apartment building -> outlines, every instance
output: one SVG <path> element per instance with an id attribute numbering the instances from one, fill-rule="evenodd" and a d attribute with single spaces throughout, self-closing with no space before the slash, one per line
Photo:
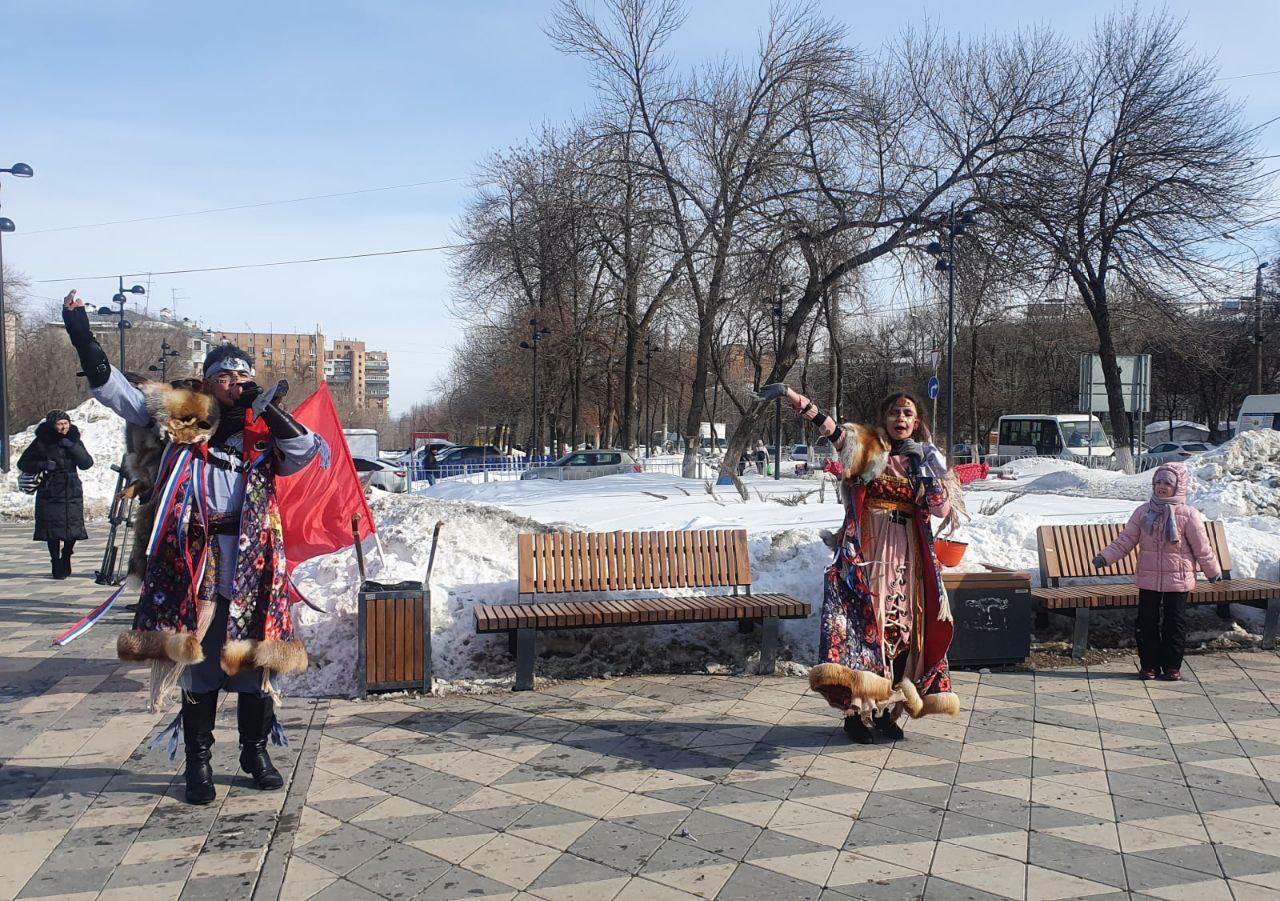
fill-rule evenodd
<path id="1" fill-rule="evenodd" d="M 389 362 L 386 352 L 368 350 L 365 342 L 351 339 L 334 340 L 332 349 L 326 351 L 325 372 L 326 379 L 335 393 L 346 393 L 352 398 L 356 407 L 378 409 L 386 412 L 389 407 Z"/>
<path id="2" fill-rule="evenodd" d="M 254 357 L 259 370 L 297 379 L 318 381 L 323 377 L 326 362 L 325 337 L 319 330 L 313 333 L 239 332 L 214 331 L 213 344 L 233 343 Z"/>

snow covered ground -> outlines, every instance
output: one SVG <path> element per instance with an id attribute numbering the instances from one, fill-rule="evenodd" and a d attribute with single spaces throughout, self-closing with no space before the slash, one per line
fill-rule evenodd
<path id="1" fill-rule="evenodd" d="M 680 478 L 675 464 L 669 470 L 575 482 L 443 482 L 413 497 L 375 492 L 372 505 L 384 554 L 370 553 L 368 577 L 384 582 L 424 578 L 434 523 L 445 521 L 432 582 L 433 660 L 437 679 L 459 688 L 508 682 L 514 672 L 504 636 L 475 636 L 471 609 L 477 604 L 516 600 L 516 534 L 534 529 L 609 530 L 739 527 L 747 529 L 756 591 L 786 593 L 820 606 L 822 571 L 831 557 L 819 531 L 838 527 L 842 512 L 830 477 L 772 479 L 752 473 L 745 478 L 749 496 L 744 502 L 734 488 Z M 958 537 L 971 545 L 962 568 L 978 568 L 984 563 L 1038 573 L 1035 529 L 1044 523 L 1123 522 L 1149 494 L 1151 473 L 1132 476 L 1086 468 L 1065 460 L 1016 460 L 964 491 L 971 518 Z M 1250 432 L 1197 460 L 1191 501 L 1210 517 L 1225 520 L 1237 577 L 1280 578 L 1280 432 Z M 721 624 L 578 632 L 540 635 L 538 675 L 565 679 L 634 671 L 693 670 L 744 667 L 758 654 L 759 638 Z M 310 670 L 291 680 L 286 689 L 296 694 L 349 695 L 354 689 L 357 572 L 353 550 L 306 562 L 297 570 L 301 587 L 326 613 L 295 607 L 314 662 Z M 104 515 L 116 479 L 108 464 L 119 461 L 124 445 L 120 421 L 92 400 L 71 411 L 97 464 L 84 478 L 90 515 Z M 1256 642 L 1261 616 L 1251 608 L 1235 608 L 1242 625 L 1226 631 L 1201 607 L 1193 622 L 1192 642 Z M 784 658 L 807 666 L 816 655 L 817 617 L 784 623 Z M 1093 632 L 1095 642 L 1128 642 L 1131 612 L 1100 616 Z M 30 517 L 34 499 L 15 491 L 12 474 L 0 487 L 0 515 Z M 15 455 L 31 441 L 32 429 L 14 437 Z"/>

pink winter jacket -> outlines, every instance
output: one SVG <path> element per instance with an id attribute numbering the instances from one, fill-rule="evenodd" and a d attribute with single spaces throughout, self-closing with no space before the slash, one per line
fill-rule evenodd
<path id="1" fill-rule="evenodd" d="M 1193 590 L 1196 580 L 1196 565 L 1210 580 L 1222 574 L 1207 536 L 1204 517 L 1197 509 L 1185 503 L 1186 476 L 1179 473 L 1182 502 L 1173 507 L 1178 536 L 1175 543 L 1168 542 L 1158 529 L 1152 531 L 1143 527 L 1144 519 L 1159 506 L 1155 500 L 1149 501 L 1134 512 L 1123 531 L 1101 554 L 1109 567 L 1137 548 L 1139 553 L 1135 579 L 1138 589 L 1162 592 L 1185 592 Z"/>

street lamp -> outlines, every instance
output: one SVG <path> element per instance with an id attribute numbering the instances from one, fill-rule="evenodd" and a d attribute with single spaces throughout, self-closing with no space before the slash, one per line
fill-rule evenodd
<path id="1" fill-rule="evenodd" d="M 7 379 L 8 345 L 5 303 L 2 240 L 0 240 L 0 472 L 7 473 L 9 469 L 10 454 L 9 437 Z M 32 168 L 24 163 L 15 163 L 11 167 L 0 169 L 0 173 L 5 173 L 22 178 L 32 177 L 34 173 Z M 4 217 L 0 217 L 0 238 L 6 233 L 13 233 L 17 228 L 13 221 Z"/>
<path id="2" fill-rule="evenodd" d="M 772 316 L 774 337 L 774 368 L 777 372 L 779 358 L 781 353 L 781 325 L 784 311 L 782 304 L 782 292 L 780 288 L 771 312 Z M 775 400 L 774 445 L 774 480 L 780 480 L 781 446 L 781 396 Z"/>
<path id="3" fill-rule="evenodd" d="M 538 387 L 539 371 L 537 362 L 538 356 L 538 345 L 544 337 L 551 334 L 551 330 L 535 316 L 529 319 L 530 335 L 529 340 L 520 342 L 520 348 L 532 351 L 532 412 L 533 416 L 530 464 L 540 455 L 541 448 L 540 437 L 540 428 L 538 404 Z"/>
<path id="4" fill-rule="evenodd" d="M 161 382 L 167 382 L 167 367 L 169 359 L 179 356 L 178 351 L 172 348 L 166 341 L 162 341 L 161 350 L 159 356 L 158 365 L 152 365 L 148 367 L 148 371 L 153 372 L 161 372 Z"/>
<path id="5" fill-rule="evenodd" d="M 1254 333 L 1252 337 L 1254 348 L 1254 381 L 1253 394 L 1262 394 L 1264 378 L 1262 317 L 1263 309 L 1263 270 L 1270 265 L 1269 261 L 1262 261 L 1255 249 L 1230 233 L 1223 233 L 1222 237 L 1232 241 L 1247 249 L 1254 256 L 1256 264 L 1254 294 Z"/>
<path id="6" fill-rule="evenodd" d="M 123 285 L 123 277 L 119 276 L 119 284 L 118 293 L 114 295 L 111 302 L 118 305 L 119 309 L 115 310 L 108 306 L 102 306 L 98 308 L 97 313 L 102 316 L 109 316 L 114 315 L 119 317 L 118 325 L 119 337 L 119 362 L 118 367 L 123 374 L 125 370 L 125 330 L 132 327 L 132 323 L 125 319 L 124 307 L 127 300 L 127 294 L 141 295 L 146 293 L 142 285 L 135 285 L 126 290 Z"/>
<path id="7" fill-rule="evenodd" d="M 966 234 L 967 228 L 976 224 L 976 220 L 972 213 L 964 212 L 957 218 L 954 204 L 952 204 L 945 219 L 946 229 L 946 245 L 936 241 L 930 243 L 925 250 L 937 259 L 935 270 L 948 272 L 947 390 L 947 408 L 948 412 L 947 427 L 946 456 L 950 462 L 954 444 L 955 405 L 954 352 L 955 330 L 954 259 L 955 237 Z"/>

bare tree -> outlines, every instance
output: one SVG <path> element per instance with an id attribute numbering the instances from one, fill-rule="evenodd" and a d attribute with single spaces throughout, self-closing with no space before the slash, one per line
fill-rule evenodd
<path id="1" fill-rule="evenodd" d="M 1207 243 L 1248 218 L 1262 184 L 1254 154 L 1255 132 L 1243 124 L 1239 106 L 1215 82 L 1218 67 L 1191 52 L 1181 39 L 1181 25 L 1166 12 L 1144 14 L 1136 8 L 1103 20 L 1077 58 L 1067 116 L 1054 144 L 1035 157 L 1021 173 L 993 187 L 1014 189 L 994 206 L 1037 239 L 1052 268 L 1068 278 L 1095 325 L 1117 455 L 1125 469 L 1131 472 L 1130 435 L 1113 332 L 1111 290 L 1115 277 L 1140 290 L 1162 281 L 1195 289 L 1206 282 Z"/>

